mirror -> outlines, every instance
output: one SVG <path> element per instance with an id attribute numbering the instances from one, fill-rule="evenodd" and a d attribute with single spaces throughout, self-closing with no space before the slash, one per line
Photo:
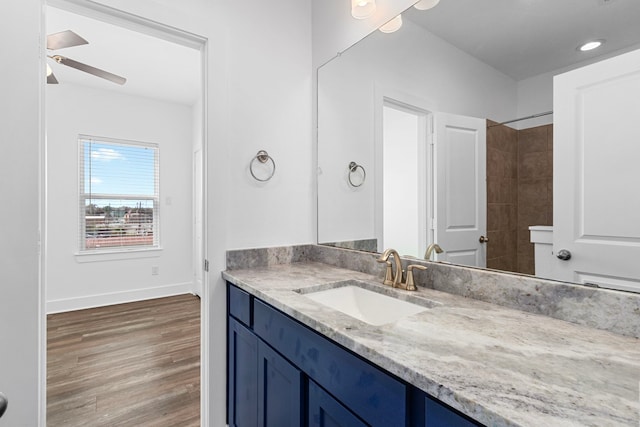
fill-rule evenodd
<path id="1" fill-rule="evenodd" d="M 484 161 L 486 201 L 462 181 L 452 194 L 472 194 L 476 208 L 464 205 L 465 196 L 451 204 L 445 214 L 466 224 L 475 221 L 488 241 L 482 248 L 485 263 L 479 266 L 525 274 L 534 274 L 534 246 L 531 242 L 530 226 L 541 226 L 534 233 L 552 225 L 553 217 L 553 114 L 553 77 L 567 71 L 640 48 L 640 32 L 636 31 L 640 16 L 640 3 L 630 0 L 588 0 L 519 2 L 462 0 L 442 0 L 432 9 L 422 11 L 412 7 L 402 13 L 403 25 L 398 31 L 388 34 L 376 31 L 318 69 L 318 243 L 379 252 L 389 246 L 404 254 L 422 258 L 429 243 L 439 243 L 437 202 L 443 187 L 436 186 L 438 158 L 431 145 L 443 116 L 482 119 L 487 158 L 478 157 L 475 164 L 464 152 L 453 153 L 449 163 L 464 173 Z M 604 39 L 602 47 L 583 53 L 577 46 L 592 39 Z M 406 148 L 393 143 L 394 135 L 406 142 Z M 473 264 L 460 257 L 460 264 Z M 526 120 L 513 120 L 533 116 Z"/>

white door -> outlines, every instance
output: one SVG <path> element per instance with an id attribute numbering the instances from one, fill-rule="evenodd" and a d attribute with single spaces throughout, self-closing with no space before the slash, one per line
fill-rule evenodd
<path id="1" fill-rule="evenodd" d="M 486 120 L 441 113 L 435 113 L 435 186 L 436 190 L 435 227 L 434 239 L 444 251 L 436 259 L 457 264 L 482 267 L 486 267 L 486 245 L 480 242 L 481 236 L 486 236 Z"/>
<path id="2" fill-rule="evenodd" d="M 607 287 L 640 290 L 640 127 L 637 122 L 640 112 L 640 49 L 554 77 L 554 254 L 558 256 L 560 250 L 570 251 L 571 258 L 564 261 L 554 257 L 553 273 L 556 279 L 585 283 L 592 283 Z"/>

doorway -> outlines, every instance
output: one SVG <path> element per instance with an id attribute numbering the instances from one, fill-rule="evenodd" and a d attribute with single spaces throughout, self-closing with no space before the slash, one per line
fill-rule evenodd
<path id="1" fill-rule="evenodd" d="M 421 257 L 432 238 L 429 212 L 433 212 L 433 202 L 430 197 L 431 192 L 428 184 L 431 180 L 433 169 L 428 130 L 430 113 L 417 107 L 385 98 L 383 106 L 383 222 L 382 248 L 394 247 L 402 254 Z"/>
<path id="2" fill-rule="evenodd" d="M 50 56 L 59 55 L 127 78 L 126 84 L 121 86 L 79 67 L 68 67 L 52 58 L 49 65 L 58 81 L 58 85 L 48 85 L 46 93 L 46 110 L 47 138 L 44 272 L 43 277 L 46 299 L 47 313 L 56 313 L 191 293 L 201 295 L 202 283 L 206 278 L 202 261 L 206 254 L 204 232 L 206 225 L 205 198 L 206 152 L 204 114 L 203 39 L 95 4 L 80 5 L 62 0 L 51 0 L 46 7 L 47 34 L 71 29 L 90 43 L 46 51 Z M 77 203 L 80 161 L 78 138 L 80 133 L 159 145 L 159 192 L 154 210 L 158 215 L 157 246 L 142 248 L 130 247 L 119 250 L 83 251 L 81 243 L 86 237 L 86 219 Z M 140 76 L 135 70 L 119 68 L 121 64 L 148 63 L 160 59 L 160 64 Z M 172 61 L 180 65 L 180 70 L 189 69 L 191 74 L 178 74 L 156 80 L 153 72 L 168 71 Z M 91 157 L 108 162 L 119 155 L 113 151 L 91 152 Z M 132 51 L 139 39 L 149 39 L 148 56 Z M 94 30 L 109 27 L 104 38 Z M 204 299 L 199 304 L 204 315 L 206 304 Z M 125 34 L 129 32 L 135 41 L 128 41 Z M 64 19 L 76 19 L 67 25 Z M 96 176 L 96 185 L 102 177 Z"/>
<path id="3" fill-rule="evenodd" d="M 435 260 L 471 266 L 486 266 L 486 256 L 486 120 L 434 111 L 427 101 L 393 90 L 381 88 L 376 91 L 376 127 L 375 136 L 376 169 L 383 172 L 376 175 L 375 215 L 376 235 L 379 253 L 392 246 L 402 254 L 423 258 L 428 244 L 437 243 L 443 252 L 435 255 Z"/>

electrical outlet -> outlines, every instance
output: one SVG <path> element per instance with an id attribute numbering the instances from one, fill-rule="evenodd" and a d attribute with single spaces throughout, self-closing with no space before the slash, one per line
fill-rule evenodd
<path id="1" fill-rule="evenodd" d="M 159 273 L 159 266 L 152 266 L 151 273 L 153 275 L 158 275 Z"/>

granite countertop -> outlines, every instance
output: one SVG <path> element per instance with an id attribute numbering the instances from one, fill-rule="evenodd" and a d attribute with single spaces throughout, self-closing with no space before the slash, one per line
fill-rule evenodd
<path id="1" fill-rule="evenodd" d="M 604 331 L 430 289 L 421 288 L 416 292 L 393 290 L 371 275 L 315 262 L 295 263 L 224 271 L 224 278 L 340 344 L 469 416 L 488 426 L 640 426 L 640 340 Z M 381 326 L 373 326 L 312 301 L 295 290 L 356 279 L 385 290 L 441 303 L 421 313 Z"/>

